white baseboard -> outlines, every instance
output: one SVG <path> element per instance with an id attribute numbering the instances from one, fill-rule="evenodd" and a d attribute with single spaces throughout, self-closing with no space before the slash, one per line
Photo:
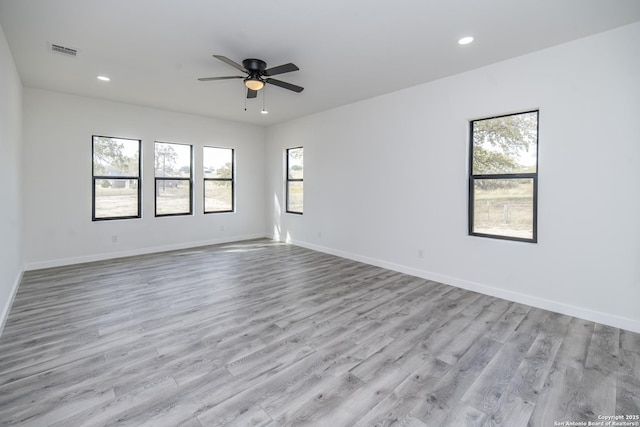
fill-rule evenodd
<path id="1" fill-rule="evenodd" d="M 253 234 L 251 235 L 236 236 L 193 242 L 189 242 L 130 250 L 109 252 L 105 253 L 43 261 L 29 262 L 25 263 L 25 270 L 27 271 L 71 265 L 126 257 L 178 250 L 233 242 L 261 238 L 265 238 L 265 234 Z"/>
<path id="2" fill-rule="evenodd" d="M 5 324 L 8 318 L 10 310 L 12 306 L 14 301 L 25 270 L 24 267 L 16 279 L 13 285 L 10 295 L 5 304 L 2 308 L 2 312 L 0 314 L 0 337 L 4 329 Z"/>
<path id="3" fill-rule="evenodd" d="M 507 290 L 473 282 L 458 278 L 402 265 L 326 247 L 295 240 L 288 241 L 288 243 L 325 253 L 387 269 L 434 281 L 472 291 L 535 307 L 623 329 L 640 333 L 640 321 L 619 316 L 548 299 Z M 269 237 L 275 240 L 274 236 Z"/>

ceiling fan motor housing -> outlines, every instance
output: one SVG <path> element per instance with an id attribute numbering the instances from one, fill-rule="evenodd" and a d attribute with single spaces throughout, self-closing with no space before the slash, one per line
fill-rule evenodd
<path id="1" fill-rule="evenodd" d="M 267 65 L 264 61 L 257 59 L 252 58 L 248 58 L 248 59 L 243 60 L 242 64 L 244 65 L 242 66 L 252 74 L 254 74 L 250 72 L 261 72 L 260 73 L 266 69 L 266 65 Z"/>

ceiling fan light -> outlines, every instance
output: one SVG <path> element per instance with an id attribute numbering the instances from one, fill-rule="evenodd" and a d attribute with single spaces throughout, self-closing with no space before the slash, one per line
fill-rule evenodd
<path id="1" fill-rule="evenodd" d="M 249 78 L 245 80 L 245 84 L 247 88 L 252 90 L 257 91 L 263 88 L 265 83 L 261 80 L 256 78 Z"/>

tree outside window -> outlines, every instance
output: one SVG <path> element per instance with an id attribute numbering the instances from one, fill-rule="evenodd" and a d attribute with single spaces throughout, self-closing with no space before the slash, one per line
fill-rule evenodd
<path id="1" fill-rule="evenodd" d="M 538 119 L 538 111 L 521 113 L 470 121 L 471 143 L 469 190 L 469 234 L 479 236 L 533 242 L 537 241 Z"/>
<path id="2" fill-rule="evenodd" d="M 93 190 L 92 221 L 137 218 L 141 218 L 140 207 L 140 157 L 141 141 L 137 140 L 102 136 L 92 136 L 92 154 L 93 162 L 92 171 Z"/>
<path id="3" fill-rule="evenodd" d="M 287 174 L 286 181 L 287 185 L 286 190 L 286 211 L 289 213 L 303 214 L 304 198 L 304 190 L 303 147 L 298 148 L 291 148 L 286 150 L 287 162 Z"/>
<path id="4" fill-rule="evenodd" d="M 190 215 L 192 211 L 192 147 L 186 144 L 155 142 L 155 210 L 156 216 L 182 215 Z"/>
<path id="5" fill-rule="evenodd" d="M 210 147 L 203 147 L 203 154 L 204 197 L 204 213 L 210 213 L 233 212 L 234 208 L 235 187 L 234 176 L 234 149 Z"/>

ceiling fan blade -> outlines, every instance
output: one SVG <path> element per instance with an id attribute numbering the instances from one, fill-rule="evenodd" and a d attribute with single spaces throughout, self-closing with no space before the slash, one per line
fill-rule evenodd
<path id="1" fill-rule="evenodd" d="M 299 69 L 296 65 L 292 63 L 287 63 L 289 64 L 286 64 L 270 68 L 264 71 L 263 74 L 266 76 L 272 76 L 276 75 L 290 72 L 294 71 L 298 71 Z"/>
<path id="2" fill-rule="evenodd" d="M 224 56 L 220 55 L 213 55 L 213 57 L 243 72 L 248 73 L 250 73 L 243 66 Z"/>
<path id="3" fill-rule="evenodd" d="M 251 89 L 247 89 L 247 99 L 256 98 L 257 96 L 257 91 Z"/>
<path id="4" fill-rule="evenodd" d="M 212 77 L 198 78 L 199 81 L 213 81 L 217 80 L 236 79 L 242 79 L 246 77 L 240 76 L 224 76 L 222 77 Z"/>
<path id="5" fill-rule="evenodd" d="M 304 88 L 296 85 L 279 80 L 270 78 L 268 78 L 264 80 L 267 83 L 299 93 L 303 91 L 305 89 Z"/>

